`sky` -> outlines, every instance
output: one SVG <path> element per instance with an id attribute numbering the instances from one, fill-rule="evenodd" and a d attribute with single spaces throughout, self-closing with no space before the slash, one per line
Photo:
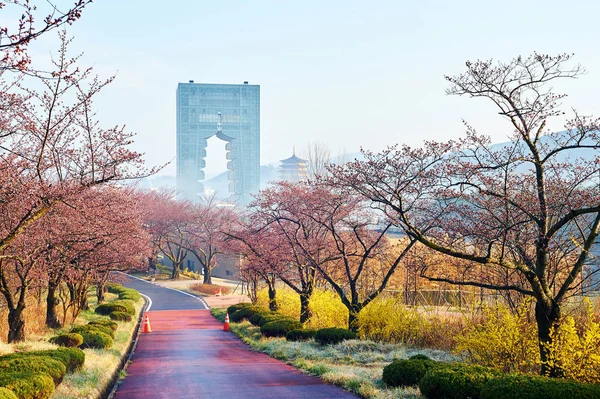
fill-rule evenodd
<path id="1" fill-rule="evenodd" d="M 600 51 L 599 2 L 589 1 L 411 1 L 303 0 L 206 1 L 196 0 L 95 0 L 67 32 L 74 37 L 73 49 L 84 52 L 83 64 L 92 65 L 100 76 L 117 75 L 116 80 L 102 92 L 96 103 L 103 125 L 124 124 L 137 135 L 134 148 L 144 153 L 149 166 L 175 161 L 175 93 L 178 82 L 217 83 L 241 83 L 245 81 L 261 85 L 261 164 L 273 163 L 290 156 L 295 145 L 299 154 L 312 141 L 329 147 L 332 155 L 359 151 L 361 147 L 376 151 L 397 143 L 417 146 L 424 140 L 446 140 L 464 135 L 463 119 L 496 142 L 505 141 L 511 129 L 486 100 L 447 96 L 444 76 L 462 73 L 466 60 L 489 59 L 508 61 L 518 55 L 528 55 L 535 51 L 548 54 L 575 53 L 574 62 L 584 65 L 588 73 L 579 79 L 556 83 L 556 91 L 570 94 L 564 103 L 585 114 L 600 113 Z M 34 57 L 46 57 L 56 38 L 51 34 L 31 47 Z M 207 169 L 209 177 L 225 167 L 209 159 Z M 159 174 L 175 175 L 175 162 L 170 162 Z M 560 119 L 551 128 L 559 130 L 563 127 Z M 59 4 L 69 4 L 73 1 L 55 0 Z"/>

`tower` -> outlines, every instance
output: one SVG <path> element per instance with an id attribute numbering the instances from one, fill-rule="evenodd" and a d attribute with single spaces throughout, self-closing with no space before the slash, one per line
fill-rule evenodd
<path id="1" fill-rule="evenodd" d="M 258 192 L 260 179 L 260 86 L 247 84 L 199 84 L 189 80 L 189 83 L 179 83 L 177 89 L 177 178 L 178 198 L 197 202 L 203 194 L 203 187 L 207 139 L 215 135 L 226 143 L 229 190 L 232 200 L 242 205 L 249 204 L 252 194 Z"/>
<path id="2" fill-rule="evenodd" d="M 294 148 L 292 156 L 286 159 L 280 161 L 280 176 L 281 180 L 293 182 L 298 182 L 303 180 L 307 180 L 308 176 L 308 161 L 305 160 L 296 156 Z"/>

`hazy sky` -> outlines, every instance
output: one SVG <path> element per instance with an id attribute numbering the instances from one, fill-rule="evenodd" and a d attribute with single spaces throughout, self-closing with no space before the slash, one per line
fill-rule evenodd
<path id="1" fill-rule="evenodd" d="M 584 65 L 589 73 L 581 79 L 562 83 L 556 88 L 571 95 L 565 102 L 583 112 L 600 114 L 600 26 L 598 22 L 600 4 L 595 1 L 390 1 L 285 1 L 115 0 L 95 0 L 68 32 L 75 37 L 74 48 L 85 51 L 84 62 L 93 66 L 104 77 L 117 72 L 117 80 L 106 89 L 97 103 L 102 118 L 107 125 L 120 123 L 137 133 L 136 148 L 145 153 L 149 165 L 163 163 L 175 157 L 175 94 L 177 83 L 193 80 L 199 83 L 242 83 L 261 84 L 261 164 L 270 163 L 289 156 L 295 144 L 299 151 L 311 141 L 319 141 L 329 146 L 333 154 L 358 151 L 360 147 L 377 150 L 394 143 L 419 144 L 422 140 L 457 138 L 463 133 L 462 117 L 497 141 L 504 141 L 511 129 L 484 100 L 446 96 L 443 75 L 461 73 L 466 60 L 493 58 L 503 60 L 537 51 L 552 54 L 567 52 L 576 54 L 575 61 Z M 175 175 L 173 163 L 161 173 Z M 36 45 L 36 53 L 47 44 L 46 40 Z"/>

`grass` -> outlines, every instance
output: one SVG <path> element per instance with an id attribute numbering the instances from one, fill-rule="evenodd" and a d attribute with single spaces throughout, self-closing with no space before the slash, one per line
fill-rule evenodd
<path id="1" fill-rule="evenodd" d="M 381 380 L 382 369 L 395 358 L 407 358 L 418 353 L 422 353 L 436 360 L 445 361 L 457 360 L 445 351 L 436 350 L 416 349 L 400 344 L 390 344 L 359 340 L 346 341 L 336 345 L 322 346 L 312 340 L 303 342 L 289 342 L 282 338 L 263 338 L 258 327 L 252 326 L 249 322 L 245 321 L 241 323 L 231 323 L 231 330 L 255 350 L 262 352 L 287 363 L 303 371 L 316 376 L 329 383 L 337 385 L 368 399 L 386 399 L 390 398 L 413 399 L 424 399 L 417 387 L 388 388 Z M 224 321 L 226 309 L 213 308 L 212 312 L 218 320 Z"/>
<path id="2" fill-rule="evenodd" d="M 121 376 L 120 368 L 122 359 L 126 354 L 130 344 L 140 311 L 143 305 L 143 300 L 139 300 L 135 305 L 136 314 L 129 323 L 119 322 L 119 326 L 115 334 L 114 345 L 109 349 L 85 349 L 86 360 L 82 370 L 77 373 L 67 375 L 61 384 L 57 388 L 53 398 L 60 399 L 99 398 L 111 387 L 112 377 L 118 370 Z M 82 312 L 76 324 L 84 324 L 94 319 L 101 317 L 91 311 Z M 106 300 L 117 299 L 115 294 L 106 294 Z M 90 303 L 92 310 L 94 304 Z"/>

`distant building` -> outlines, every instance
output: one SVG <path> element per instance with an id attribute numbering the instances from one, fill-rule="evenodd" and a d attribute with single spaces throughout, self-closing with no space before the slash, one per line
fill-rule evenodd
<path id="1" fill-rule="evenodd" d="M 220 139 L 226 141 L 228 177 L 231 199 L 241 205 L 247 205 L 251 200 L 251 194 L 258 192 L 260 181 L 260 86 L 247 84 L 199 84 L 189 80 L 189 83 L 179 83 L 177 89 L 177 118 L 177 182 L 178 198 L 197 202 L 204 192 L 203 182 L 205 178 L 204 172 L 207 143 L 207 139 L 215 135 Z"/>
<path id="2" fill-rule="evenodd" d="M 292 156 L 286 159 L 280 161 L 280 179 L 286 181 L 293 182 L 297 182 L 307 180 L 308 176 L 308 161 L 301 158 L 297 157 L 294 149 L 294 152 Z"/>

